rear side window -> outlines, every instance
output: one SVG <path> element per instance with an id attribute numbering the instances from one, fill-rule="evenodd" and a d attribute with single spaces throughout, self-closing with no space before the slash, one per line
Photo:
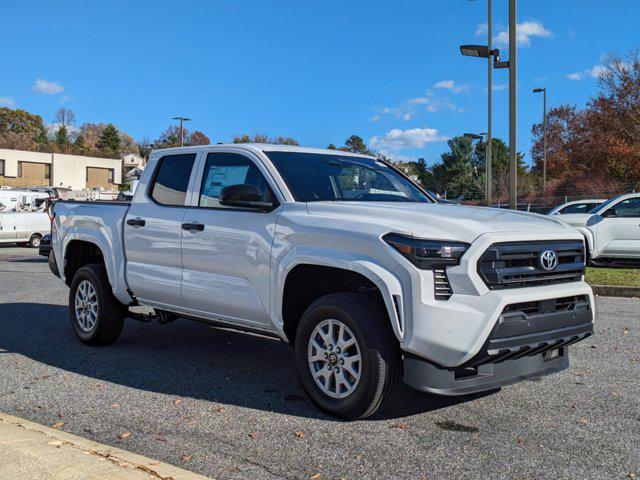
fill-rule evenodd
<path id="1" fill-rule="evenodd" d="M 196 154 L 190 154 L 170 155 L 162 157 L 159 161 L 154 180 L 151 186 L 150 195 L 153 200 L 162 205 L 175 206 L 184 206 L 190 176 L 195 162 Z"/>

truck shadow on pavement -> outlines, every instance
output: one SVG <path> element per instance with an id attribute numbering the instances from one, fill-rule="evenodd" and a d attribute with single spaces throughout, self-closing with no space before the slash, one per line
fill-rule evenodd
<path id="1" fill-rule="evenodd" d="M 336 421 L 315 408 L 305 395 L 295 371 L 292 348 L 278 340 L 258 335 L 246 334 L 181 319 L 168 325 L 148 324 L 127 320 L 121 338 L 109 347 L 92 347 L 81 344 L 75 337 L 69 324 L 68 307 L 60 305 L 25 303 L 0 303 L 0 350 L 22 355 L 38 362 L 73 373 L 136 389 L 297 416 Z M 379 419 L 399 418 L 436 410 L 479 398 L 482 394 L 459 397 L 438 397 L 417 392 L 403 385 L 396 401 Z"/>

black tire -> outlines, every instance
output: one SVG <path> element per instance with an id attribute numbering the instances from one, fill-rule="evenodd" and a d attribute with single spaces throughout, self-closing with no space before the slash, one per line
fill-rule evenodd
<path id="1" fill-rule="evenodd" d="M 33 248 L 37 248 L 40 246 L 41 240 L 41 236 L 38 234 L 33 234 L 30 238 L 28 245 L 29 247 Z"/>
<path id="2" fill-rule="evenodd" d="M 75 333 L 79 340 L 86 344 L 96 346 L 109 345 L 118 339 L 124 324 L 126 308 L 113 296 L 104 265 L 98 264 L 90 264 L 79 269 L 76 273 L 71 284 L 69 299 L 69 308 L 71 323 Z M 88 281 L 93 287 L 96 293 L 97 301 L 97 318 L 93 327 L 88 331 L 83 330 L 76 313 L 75 302 L 77 289 L 83 281 Z"/>
<path id="3" fill-rule="evenodd" d="M 304 388 L 312 402 L 320 409 L 337 417 L 349 420 L 368 417 L 384 410 L 395 398 L 402 375 L 401 354 L 398 341 L 393 333 L 385 307 L 375 296 L 363 293 L 338 293 L 324 296 L 312 303 L 304 313 L 297 330 L 295 342 L 295 352 L 296 366 Z M 341 322 L 351 330 L 358 344 L 362 358 L 360 379 L 354 390 L 344 398 L 335 398 L 324 392 L 314 379 L 310 367 L 308 356 L 309 341 L 317 325 L 328 319 L 334 319 Z"/>

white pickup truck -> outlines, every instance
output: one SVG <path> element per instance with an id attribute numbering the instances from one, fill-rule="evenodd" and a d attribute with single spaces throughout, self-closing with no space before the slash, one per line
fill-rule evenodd
<path id="1" fill-rule="evenodd" d="M 390 405 L 401 380 L 421 391 L 447 395 L 470 394 L 568 368 L 568 346 L 592 334 L 594 309 L 592 291 L 583 279 L 585 256 L 582 234 L 551 217 L 503 210 L 438 204 L 428 194 L 392 166 L 371 157 L 336 151 L 284 146 L 247 144 L 181 148 L 153 151 L 131 203 L 58 201 L 53 213 L 51 269 L 70 287 L 69 306 L 72 326 L 81 341 L 94 345 L 110 344 L 119 337 L 129 305 L 152 306 L 161 321 L 184 317 L 278 337 L 294 346 L 296 367 L 308 396 L 321 409 L 344 419 L 364 418 Z"/>
<path id="2" fill-rule="evenodd" d="M 587 248 L 587 259 L 589 263 L 596 265 L 640 265 L 640 192 L 615 196 L 587 213 L 564 214 L 559 219 L 576 228 L 584 235 Z"/>

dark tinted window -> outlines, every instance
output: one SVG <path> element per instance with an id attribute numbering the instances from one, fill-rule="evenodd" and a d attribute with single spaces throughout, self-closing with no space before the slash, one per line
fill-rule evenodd
<path id="1" fill-rule="evenodd" d="M 432 202 L 429 197 L 423 193 L 407 179 L 382 162 L 371 158 L 351 156 L 294 152 L 265 152 L 279 171 L 297 201 L 303 202 L 322 201 L 358 201 L 381 202 Z"/>
<path id="2" fill-rule="evenodd" d="M 591 203 L 584 203 L 582 204 L 576 204 L 570 205 L 561 210 L 559 213 L 563 214 L 578 213 L 586 213 L 594 208 L 599 204 Z"/>
<path id="3" fill-rule="evenodd" d="M 630 198 L 619 203 L 610 209 L 612 211 L 616 213 L 612 216 L 621 217 L 634 217 L 640 217 L 640 198 Z"/>
<path id="4" fill-rule="evenodd" d="M 151 187 L 150 196 L 157 202 L 164 205 L 179 206 L 185 205 L 186 194 L 190 176 L 196 158 L 196 154 L 191 154 L 169 155 L 161 158 L 157 167 L 155 179 Z"/>
<path id="5" fill-rule="evenodd" d="M 199 202 L 199 206 L 214 208 L 232 208 L 220 204 L 219 200 L 222 189 L 230 185 L 247 184 L 255 185 L 263 195 L 262 201 L 269 202 L 273 201 L 273 196 L 265 178 L 254 163 L 244 155 L 232 153 L 209 153 L 207 159 L 204 171 Z"/>

